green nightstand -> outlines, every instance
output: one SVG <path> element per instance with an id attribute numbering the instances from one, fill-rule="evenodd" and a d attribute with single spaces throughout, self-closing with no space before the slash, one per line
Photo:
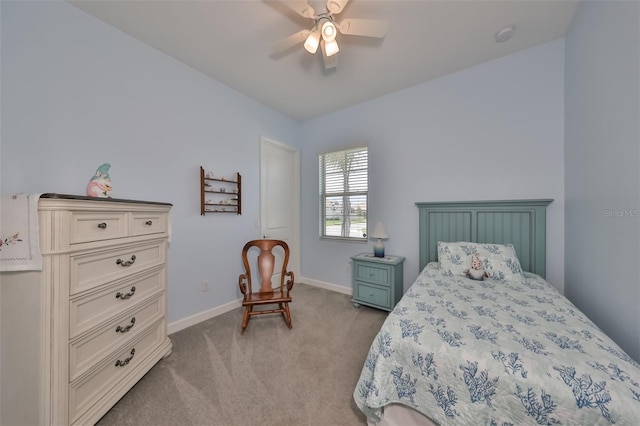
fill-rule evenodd
<path id="1" fill-rule="evenodd" d="M 388 255 L 382 258 L 375 257 L 370 253 L 362 253 L 352 257 L 352 289 L 353 293 L 352 302 L 355 307 L 359 307 L 361 304 L 389 311 L 393 310 L 396 304 L 403 295 L 403 267 L 404 257 Z"/>

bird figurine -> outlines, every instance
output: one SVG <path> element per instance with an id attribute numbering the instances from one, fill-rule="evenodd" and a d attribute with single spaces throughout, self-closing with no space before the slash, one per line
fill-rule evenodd
<path id="1" fill-rule="evenodd" d="M 466 271 L 466 276 L 471 279 L 475 280 L 482 281 L 486 278 L 490 278 L 488 274 L 485 270 L 477 252 L 475 252 L 472 257 L 471 265 L 470 269 Z"/>
<path id="2" fill-rule="evenodd" d="M 110 194 L 112 190 L 111 182 L 109 174 L 110 165 L 109 163 L 105 163 L 99 166 L 94 175 L 89 182 L 87 186 L 86 191 L 87 196 L 93 197 L 104 198 L 110 198 Z"/>

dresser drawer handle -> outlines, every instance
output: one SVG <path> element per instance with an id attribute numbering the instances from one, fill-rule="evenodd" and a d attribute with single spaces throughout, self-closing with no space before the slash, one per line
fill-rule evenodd
<path id="1" fill-rule="evenodd" d="M 105 229 L 107 228 L 107 224 L 103 222 L 104 223 L 100 223 L 96 226 L 101 229 Z"/>
<path id="2" fill-rule="evenodd" d="M 149 220 L 145 222 L 145 225 L 151 226 L 153 223 L 151 220 Z"/>
<path id="3" fill-rule="evenodd" d="M 124 327 L 123 327 L 119 325 L 115 330 L 116 333 L 125 333 L 131 330 L 132 327 L 134 326 L 136 321 L 135 317 L 132 317 L 130 321 L 130 324 Z"/>
<path id="4" fill-rule="evenodd" d="M 128 299 L 134 295 L 136 290 L 136 287 L 134 286 L 131 287 L 131 292 L 129 293 L 124 294 L 120 292 L 118 292 L 115 296 L 115 297 L 123 300 Z"/>
<path id="5" fill-rule="evenodd" d="M 133 348 L 130 353 L 130 356 L 125 359 L 124 361 L 118 360 L 116 361 L 115 366 L 117 367 L 126 366 L 131 360 L 134 357 L 135 353 L 135 348 Z"/>
<path id="6" fill-rule="evenodd" d="M 131 256 L 131 260 L 127 261 L 123 261 L 122 259 L 117 259 L 116 264 L 123 266 L 121 267 L 126 267 L 131 266 L 134 262 L 135 264 L 136 257 L 137 256 L 133 255 Z"/>

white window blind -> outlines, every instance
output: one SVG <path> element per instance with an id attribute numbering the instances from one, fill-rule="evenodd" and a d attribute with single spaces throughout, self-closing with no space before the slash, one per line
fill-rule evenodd
<path id="1" fill-rule="evenodd" d="M 366 240 L 368 231 L 367 224 L 368 192 L 368 147 L 363 147 L 355 148 L 327 153 L 319 156 L 320 194 L 320 237 L 360 240 Z"/>

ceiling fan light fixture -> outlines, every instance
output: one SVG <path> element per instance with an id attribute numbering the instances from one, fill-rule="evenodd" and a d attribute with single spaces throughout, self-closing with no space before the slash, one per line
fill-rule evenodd
<path id="1" fill-rule="evenodd" d="M 313 30 L 309 35 L 306 40 L 304 44 L 304 47 L 309 53 L 314 54 L 316 53 L 320 40 L 320 34 L 317 28 L 317 27 L 313 29 Z"/>
<path id="2" fill-rule="evenodd" d="M 331 42 L 335 40 L 337 31 L 335 26 L 333 22 L 332 22 L 328 20 L 322 24 L 322 37 L 325 41 L 326 42 Z"/>
<path id="3" fill-rule="evenodd" d="M 333 56 L 339 52 L 339 48 L 337 43 L 334 38 L 334 40 L 328 41 L 324 41 L 323 44 L 323 48 L 324 52 L 327 57 Z"/>
<path id="4" fill-rule="evenodd" d="M 303 17 L 313 20 L 312 29 L 300 31 L 275 44 L 273 48 L 275 53 L 282 53 L 288 50 L 296 44 L 303 44 L 305 50 L 314 55 L 320 46 L 326 70 L 336 68 L 339 49 L 337 38 L 338 32 L 343 36 L 354 36 L 380 38 L 384 38 L 388 28 L 388 22 L 383 20 L 351 18 L 341 19 L 340 22 L 335 21 L 335 15 L 341 13 L 350 0 L 326 0 L 325 10 L 316 14 L 314 8 L 308 4 L 312 0 L 275 0 Z"/>

